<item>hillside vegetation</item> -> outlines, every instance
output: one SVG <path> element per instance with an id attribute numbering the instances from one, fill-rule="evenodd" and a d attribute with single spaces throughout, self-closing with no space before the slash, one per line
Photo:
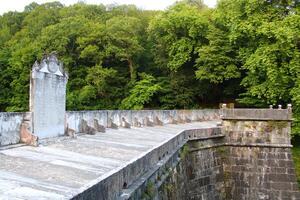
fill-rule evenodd
<path id="1" fill-rule="evenodd" d="M 108 6 L 79 3 L 68 7 L 56 2 L 42 4 L 32 3 L 25 7 L 24 12 L 7 12 L 0 17 L 0 111 L 28 111 L 30 70 L 35 60 L 39 60 L 46 54 L 55 51 L 69 74 L 67 97 L 67 110 L 100 109 L 143 109 L 147 108 L 174 109 L 184 109 L 208 107 L 217 107 L 219 102 L 234 102 L 237 106 L 252 107 L 266 107 L 272 105 L 292 103 L 296 119 L 294 123 L 293 134 L 300 133 L 300 4 L 298 0 L 220 0 L 215 9 L 209 9 L 199 0 L 184 0 L 173 5 L 164 11 L 151 11 L 141 10 L 132 5 Z"/>
<path id="2" fill-rule="evenodd" d="M 292 154 L 294 162 L 295 169 L 297 177 L 298 184 L 299 190 L 300 188 L 300 137 L 298 136 L 297 136 L 293 138 L 292 143 L 295 146 L 292 149 Z"/>

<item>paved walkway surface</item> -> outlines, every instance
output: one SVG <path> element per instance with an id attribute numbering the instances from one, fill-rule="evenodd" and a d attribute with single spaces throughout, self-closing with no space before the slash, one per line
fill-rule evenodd
<path id="1" fill-rule="evenodd" d="M 205 121 L 185 124 L 126 129 L 107 129 L 106 133 L 98 133 L 95 135 L 82 135 L 74 139 L 67 138 L 63 137 L 36 147 L 24 146 L 0 148 L 0 199 L 52 199 L 69 199 L 80 192 L 84 188 L 91 183 L 106 177 L 112 172 L 120 169 L 133 161 L 144 153 L 158 146 L 179 134 L 184 130 L 199 128 L 207 128 L 216 127 L 217 121 Z"/>

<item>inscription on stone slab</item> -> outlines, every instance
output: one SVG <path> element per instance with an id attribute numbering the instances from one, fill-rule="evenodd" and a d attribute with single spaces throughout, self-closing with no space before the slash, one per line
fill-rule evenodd
<path id="1" fill-rule="evenodd" d="M 67 74 L 64 72 L 63 68 L 62 63 L 58 61 L 57 57 L 53 54 L 47 56 L 42 59 L 41 63 L 36 62 L 33 66 L 31 77 L 30 94 L 30 109 L 33 115 L 33 133 L 40 138 L 46 138 L 59 136 L 64 135 L 65 125 L 65 115 L 66 93 L 66 86 L 68 78 Z"/>

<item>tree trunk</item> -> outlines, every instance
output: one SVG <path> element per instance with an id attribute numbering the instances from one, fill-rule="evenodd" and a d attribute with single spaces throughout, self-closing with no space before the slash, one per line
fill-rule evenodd
<path id="1" fill-rule="evenodd" d="M 126 60 L 128 61 L 129 68 L 131 81 L 136 79 L 136 72 L 134 68 L 133 61 L 130 59 Z"/>

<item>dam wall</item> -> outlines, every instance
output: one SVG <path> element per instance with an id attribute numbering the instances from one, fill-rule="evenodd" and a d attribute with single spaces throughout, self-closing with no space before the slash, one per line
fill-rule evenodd
<path id="1" fill-rule="evenodd" d="M 262 109 L 258 110 L 250 109 L 224 109 L 222 112 L 223 126 L 223 132 L 226 136 L 226 145 L 225 154 L 227 158 L 223 164 L 224 175 L 226 199 L 272 199 L 276 200 L 291 199 L 300 199 L 300 195 L 297 182 L 293 160 L 292 160 L 290 139 L 292 114 L 291 109 Z"/>
<path id="2" fill-rule="evenodd" d="M 293 200 L 300 199 L 300 194 L 296 178 L 295 170 L 291 152 L 290 136 L 292 115 L 289 109 L 276 110 L 270 109 L 221 109 L 222 127 L 210 129 L 209 134 L 205 134 L 205 129 L 198 129 L 198 136 L 194 136 L 195 130 L 188 130 L 183 133 L 187 139 L 185 144 L 182 144 L 180 148 L 154 172 L 147 178 L 144 177 L 140 187 L 136 187 L 135 193 L 131 191 L 129 197 L 124 199 L 166 199 L 178 200 L 182 199 L 193 200 L 217 200 L 221 199 L 230 200 L 270 200 Z"/>
<path id="3" fill-rule="evenodd" d="M 134 148 L 146 148 L 138 145 L 144 145 L 155 134 L 162 141 L 115 169 L 106 173 L 80 188 L 70 199 L 101 199 L 105 200 L 122 199 L 167 199 L 178 200 L 182 199 L 193 200 L 269 200 L 293 200 L 300 199 L 300 195 L 296 178 L 294 164 L 292 159 L 290 137 L 292 118 L 292 109 L 230 109 L 224 108 L 220 110 L 178 110 L 170 111 L 161 110 L 129 111 L 125 110 L 117 111 L 76 111 L 66 112 L 65 122 L 67 130 L 73 130 L 79 134 L 78 146 L 96 142 L 103 144 L 114 144 L 114 138 L 121 137 L 130 143 L 121 143 L 128 148 L 132 148 L 131 133 L 135 138 Z M 24 120 L 30 121 L 30 113 L 0 113 L 1 125 L 1 145 L 18 142 L 18 132 L 20 123 Z M 56 148 L 71 148 L 78 152 L 82 150 L 77 148 L 76 138 L 69 142 L 69 137 L 60 140 L 61 145 L 51 144 Z M 104 153 L 92 150 L 105 146 L 95 146 L 85 149 L 96 155 L 100 154 L 105 157 Z M 98 131 L 96 135 L 87 136 L 85 130 L 91 130 Z M 103 132 L 107 129 L 107 133 L 99 133 L 99 127 L 104 127 Z M 147 138 L 143 139 L 144 133 L 148 129 Z M 115 157 L 114 153 L 109 155 Z M 168 137 L 163 135 L 168 133 Z M 10 150 L 14 152 L 18 150 Z"/>

